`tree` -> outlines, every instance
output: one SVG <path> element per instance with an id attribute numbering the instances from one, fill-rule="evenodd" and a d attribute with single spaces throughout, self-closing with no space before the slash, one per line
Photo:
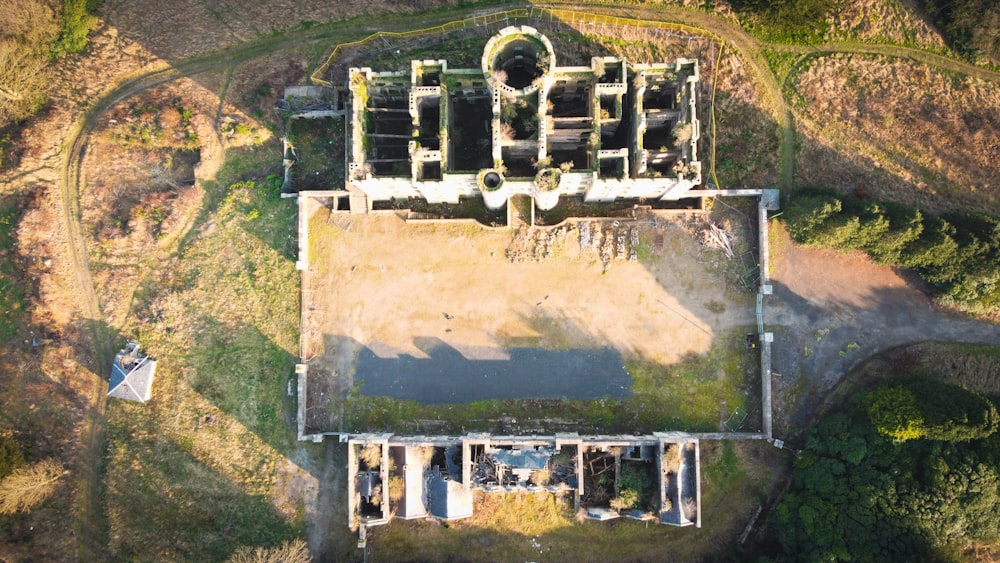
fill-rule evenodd
<path id="1" fill-rule="evenodd" d="M 998 413 L 993 403 L 981 395 L 963 388 L 927 378 L 919 378 L 907 383 L 907 387 L 912 391 L 917 401 L 924 420 L 923 437 L 933 440 L 952 441 L 964 441 L 984 439 L 996 432 L 998 424 Z"/>
<path id="2" fill-rule="evenodd" d="M 246 546 L 237 549 L 229 559 L 229 563 L 310 563 L 312 558 L 308 551 L 306 544 L 302 539 L 296 539 L 285 543 L 279 546 L 269 548 Z"/>
<path id="3" fill-rule="evenodd" d="M 1000 219 L 981 213 L 952 213 L 940 217 L 925 215 L 915 208 L 892 202 L 880 203 L 844 194 L 822 187 L 807 187 L 793 200 L 785 215 L 789 232 L 795 242 L 811 246 L 866 250 L 877 262 L 913 268 L 925 280 L 933 285 L 936 296 L 944 303 L 971 312 L 988 312 L 1000 308 Z"/>
<path id="4" fill-rule="evenodd" d="M 890 227 L 890 220 L 886 217 L 883 207 L 875 202 L 853 198 L 848 198 L 844 203 L 846 212 L 858 217 L 858 225 L 856 230 L 850 238 L 846 241 L 846 245 L 853 248 L 865 250 L 870 252 L 886 235 Z"/>
<path id="5" fill-rule="evenodd" d="M 98 18 L 94 14 L 99 0 L 63 0 L 62 25 L 60 36 L 53 49 L 56 54 L 80 52 L 86 45 L 89 32 L 96 25 Z"/>
<path id="6" fill-rule="evenodd" d="M 883 387 L 868 394 L 868 416 L 878 432 L 900 442 L 919 438 L 947 441 L 966 441 L 986 438 L 996 432 L 998 421 L 998 413 L 992 402 L 978 394 L 960 387 L 925 378 L 916 378 L 900 386 Z"/>
<path id="7" fill-rule="evenodd" d="M 44 105 L 47 97 L 48 72 L 47 61 L 43 56 L 35 54 L 15 41 L 7 40 L 0 40 L 0 126 L 21 121 L 32 115 Z"/>
<path id="8" fill-rule="evenodd" d="M 872 423 L 881 434 L 888 436 L 897 442 L 901 442 L 922 437 L 924 430 L 924 421 L 917 404 L 916 398 L 911 391 L 901 386 L 879 388 L 868 395 L 868 414 Z"/>
<path id="9" fill-rule="evenodd" d="M 0 12 L 0 127 L 19 122 L 32 115 L 45 103 L 48 83 L 48 60 L 52 46 L 59 33 L 59 23 L 52 9 L 42 0 L 7 0 Z"/>
<path id="10" fill-rule="evenodd" d="M 956 233 L 954 226 L 939 217 L 925 216 L 923 223 L 923 227 L 921 235 L 917 240 L 906 246 L 902 252 L 902 265 L 918 269 L 923 277 L 932 283 L 945 283 L 955 278 L 962 270 L 958 263 L 959 247 L 958 243 L 955 239 Z"/>
<path id="11" fill-rule="evenodd" d="M 795 198 L 786 212 L 786 218 L 789 231 L 793 239 L 800 244 L 815 245 L 815 233 L 827 222 L 841 213 L 842 209 L 842 201 L 829 191 L 817 193 L 809 191 Z"/>
<path id="12" fill-rule="evenodd" d="M 876 261 L 883 264 L 899 264 L 902 260 L 902 251 L 906 246 L 919 238 L 923 230 L 923 214 L 918 210 L 911 207 L 893 202 L 884 202 L 881 206 L 889 222 L 888 231 L 878 240 L 869 245 L 868 250 Z"/>
<path id="13" fill-rule="evenodd" d="M 923 0 L 925 8 L 944 35 L 950 46 L 969 59 L 978 62 L 991 58 L 995 62 L 1000 62 L 1000 6 L 994 0 Z"/>
<path id="14" fill-rule="evenodd" d="M 20 445 L 16 440 L 11 437 L 5 436 L 0 436 L 0 480 L 11 474 L 16 469 L 25 464 Z"/>
<path id="15" fill-rule="evenodd" d="M 59 31 L 59 22 L 51 7 L 41 0 L 5 0 L 3 9 L 0 13 L 0 37 L 16 40 L 30 52 L 41 54 L 47 54 L 53 41 L 57 38 Z"/>
<path id="16" fill-rule="evenodd" d="M 23 467 L 15 470 L 0 482 L 0 514 L 12 514 L 16 512 L 26 512 L 48 498 L 55 489 L 57 481 L 61 478 L 64 473 L 61 465 L 53 459 L 47 459 L 27 467 Z"/>

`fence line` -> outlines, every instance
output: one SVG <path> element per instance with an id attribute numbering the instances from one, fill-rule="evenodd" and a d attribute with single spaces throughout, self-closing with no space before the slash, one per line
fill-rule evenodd
<path id="1" fill-rule="evenodd" d="M 596 28 L 598 24 L 624 27 L 681 31 L 691 34 L 706 37 L 723 45 L 724 41 L 717 35 L 707 30 L 683 24 L 659 21 L 649 21 L 568 10 L 540 8 L 520 8 L 516 9 L 479 15 L 429 28 L 400 32 L 391 32 L 379 31 L 359 40 L 338 44 L 320 67 L 315 70 L 310 77 L 312 82 L 333 88 L 333 84 L 324 78 L 331 65 L 344 49 L 360 46 L 372 41 L 395 39 L 408 39 L 426 35 L 431 35 L 471 28 L 482 28 L 502 21 L 509 24 L 511 19 L 526 19 L 554 23 L 563 23 L 573 26 L 589 26 Z"/>

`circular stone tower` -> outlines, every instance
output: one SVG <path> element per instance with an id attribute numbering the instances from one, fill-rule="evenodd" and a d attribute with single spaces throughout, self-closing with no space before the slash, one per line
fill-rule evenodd
<path id="1" fill-rule="evenodd" d="M 489 40 L 484 50 L 482 61 L 482 71 L 492 89 L 501 91 L 509 97 L 522 97 L 536 92 L 541 82 L 551 78 L 555 63 L 554 49 L 549 40 L 534 28 L 527 26 L 512 26 L 503 29 Z"/>

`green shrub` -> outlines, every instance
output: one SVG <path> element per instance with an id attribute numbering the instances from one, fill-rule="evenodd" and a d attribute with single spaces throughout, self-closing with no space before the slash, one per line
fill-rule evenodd
<path id="1" fill-rule="evenodd" d="M 998 418 L 996 407 L 986 398 L 969 390 L 930 379 L 918 378 L 899 386 L 885 387 L 869 393 L 867 410 L 871 421 L 879 432 L 899 442 L 920 438 L 947 441 L 965 441 L 983 439 L 993 434 L 997 430 Z"/>
<path id="2" fill-rule="evenodd" d="M 63 19 L 61 33 L 53 49 L 54 54 L 58 55 L 78 52 L 84 49 L 87 43 L 87 37 L 90 31 L 96 24 L 98 19 L 95 15 L 99 0 L 64 0 L 62 14 Z"/>
<path id="3" fill-rule="evenodd" d="M 6 436 L 0 436 L 0 480 L 13 472 L 16 469 L 25 465 L 25 460 L 20 445 L 14 438 Z"/>
<path id="4" fill-rule="evenodd" d="M 885 202 L 881 206 L 888 221 L 888 229 L 881 238 L 871 243 L 867 248 L 874 259 L 883 264 L 901 264 L 902 254 L 904 249 L 919 238 L 923 230 L 923 215 L 919 210 L 893 202 Z"/>
<path id="5" fill-rule="evenodd" d="M 881 434 L 891 437 L 897 442 L 902 442 L 923 437 L 924 420 L 917 405 L 917 399 L 911 391 L 901 386 L 893 387 L 884 387 L 872 392 L 868 396 L 868 414 L 873 424 Z"/>
<path id="6" fill-rule="evenodd" d="M 739 15 L 742 24 L 757 35 L 771 41 L 800 42 L 811 42 L 819 40 L 825 31 L 827 15 L 839 8 L 839 2 L 828 0 L 732 0 L 731 5 Z"/>

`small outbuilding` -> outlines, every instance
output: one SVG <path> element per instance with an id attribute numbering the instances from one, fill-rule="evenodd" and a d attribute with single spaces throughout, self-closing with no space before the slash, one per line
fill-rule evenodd
<path id="1" fill-rule="evenodd" d="M 156 361 L 143 354 L 137 341 L 128 341 L 125 346 L 115 357 L 110 378 L 108 396 L 132 401 L 145 402 L 150 399 L 152 386 L 156 367 Z"/>

